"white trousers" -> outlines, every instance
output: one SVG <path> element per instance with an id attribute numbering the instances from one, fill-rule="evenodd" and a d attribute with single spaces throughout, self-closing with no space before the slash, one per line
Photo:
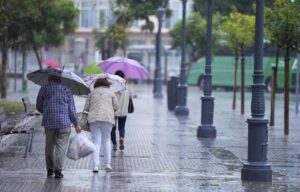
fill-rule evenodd
<path id="1" fill-rule="evenodd" d="M 101 147 L 101 143 L 103 144 L 104 150 L 104 157 L 106 165 L 111 163 L 111 144 L 110 139 L 112 127 L 113 125 L 110 123 L 101 121 L 97 121 L 90 124 L 90 128 L 92 137 L 92 140 L 96 147 L 96 149 L 93 154 L 93 160 L 94 166 L 99 166 L 100 161 L 99 159 Z"/>

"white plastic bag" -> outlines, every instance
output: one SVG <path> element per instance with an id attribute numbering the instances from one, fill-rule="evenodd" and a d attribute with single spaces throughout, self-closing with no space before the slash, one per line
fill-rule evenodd
<path id="1" fill-rule="evenodd" d="M 74 160 L 78 160 L 79 159 L 87 156 L 92 153 L 95 149 L 95 145 L 89 140 L 87 136 L 84 132 L 81 132 L 75 135 L 75 136 L 70 142 L 67 153 L 67 157 Z"/>

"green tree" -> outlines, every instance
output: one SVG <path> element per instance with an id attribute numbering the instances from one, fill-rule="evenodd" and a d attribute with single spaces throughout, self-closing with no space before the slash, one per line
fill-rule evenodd
<path id="1" fill-rule="evenodd" d="M 235 110 L 236 106 L 236 101 L 237 81 L 237 74 L 239 55 L 239 50 L 240 48 L 238 39 L 239 27 L 239 26 L 235 19 L 236 15 L 237 14 L 231 13 L 229 16 L 225 17 L 223 17 L 223 22 L 221 26 L 221 30 L 226 34 L 223 35 L 224 40 L 225 40 L 227 45 L 231 48 L 233 52 L 235 57 L 234 70 L 234 77 L 233 94 L 233 98 L 232 109 Z"/>
<path id="2" fill-rule="evenodd" d="M 128 44 L 128 34 L 126 30 L 128 27 L 129 26 L 125 24 L 121 24 L 117 23 L 115 24 L 109 28 L 108 32 L 108 36 L 113 39 L 114 43 L 114 47 L 116 51 L 119 48 L 123 50 L 124 55 L 126 55 L 126 48 Z"/>
<path id="3" fill-rule="evenodd" d="M 237 11 L 243 13 L 248 14 L 252 14 L 254 13 L 254 9 L 253 9 L 255 2 L 255 0 L 227 0 L 217 1 L 215 0 L 214 7 L 214 11 L 218 12 L 222 15 L 227 15 L 231 12 L 232 8 L 230 7 L 235 6 L 237 9 Z M 207 0 L 196 0 L 198 1 L 194 1 L 194 7 L 193 5 L 194 11 L 199 12 L 204 16 L 207 15 Z M 272 6 L 275 0 L 265 0 L 265 5 L 269 7 L 270 6 Z"/>
<path id="4" fill-rule="evenodd" d="M 126 48 L 128 44 L 128 35 L 127 30 L 132 24 L 136 20 L 144 20 L 145 24 L 142 26 L 142 30 L 145 31 L 152 32 L 154 28 L 154 23 L 150 20 L 150 16 L 156 15 L 156 10 L 161 6 L 166 7 L 166 17 L 169 17 L 171 15 L 171 11 L 167 7 L 168 0 L 154 0 L 150 1 L 144 0 L 116 0 L 116 6 L 112 9 L 114 9 L 115 21 L 108 28 L 105 32 L 101 32 L 95 28 L 94 32 L 94 36 L 96 40 L 96 46 L 98 50 L 102 50 L 102 56 L 104 56 L 104 60 L 107 56 L 107 54 L 103 54 L 109 52 L 109 56 L 119 48 L 123 50 L 124 56 L 126 53 Z M 111 43 L 108 48 L 105 43 L 103 43 L 107 41 Z"/>
<path id="5" fill-rule="evenodd" d="M 6 92 L 7 88 L 7 64 L 8 58 L 7 56 L 9 48 L 15 38 L 16 40 L 18 36 L 13 29 L 13 28 L 16 23 L 16 14 L 18 10 L 18 8 L 14 9 L 14 7 L 18 5 L 16 0 L 9 1 L 1 0 L 0 3 L 0 32 L 1 50 L 2 60 L 1 65 L 2 63 L 1 70 L 1 98 L 6 98 L 7 94 Z"/>
<path id="6" fill-rule="evenodd" d="M 196 61 L 205 55 L 206 47 L 207 24 L 206 20 L 198 13 L 193 13 L 188 19 L 187 17 L 186 26 L 186 35 L 187 33 L 186 41 L 187 47 L 191 47 L 193 49 L 190 53 L 190 57 L 191 59 L 189 64 Z M 180 48 L 181 42 L 181 33 L 182 21 L 178 21 L 170 32 L 170 34 L 172 37 L 172 47 L 175 48 Z M 215 50 L 219 43 L 220 32 L 219 28 L 220 20 L 220 16 L 221 15 L 217 14 L 213 16 L 213 49 Z"/>
<path id="7" fill-rule="evenodd" d="M 118 2 L 117 6 L 114 11 L 115 17 L 116 18 L 114 23 L 110 26 L 108 28 L 105 33 L 105 37 L 111 39 L 113 43 L 113 51 L 116 52 L 116 50 L 120 48 L 122 50 L 123 50 L 124 55 L 126 54 L 126 50 L 128 43 L 128 34 L 127 29 L 131 26 L 132 20 L 132 18 L 130 18 L 130 12 L 129 14 L 130 6 L 129 1 L 121 1 L 123 2 Z"/>
<path id="8" fill-rule="evenodd" d="M 150 0 L 152 1 L 146 0 L 117 0 L 117 5 L 122 8 L 121 11 L 117 11 L 116 14 L 117 16 L 118 14 L 117 23 L 123 23 L 124 25 L 124 22 L 118 22 L 118 20 L 125 20 L 128 22 L 126 23 L 132 22 L 135 20 L 144 20 L 146 25 L 142 26 L 143 31 L 148 31 L 152 32 L 154 28 L 154 23 L 150 20 L 149 16 L 156 15 L 156 12 L 159 7 L 162 6 L 166 8 L 166 15 L 168 18 L 171 14 L 171 11 L 167 7 L 168 0 Z"/>
<path id="9" fill-rule="evenodd" d="M 236 85 L 236 80 L 237 62 L 238 54 L 240 51 L 241 55 L 241 113 L 244 114 L 244 97 L 245 65 L 245 48 L 248 47 L 252 46 L 254 42 L 255 26 L 255 18 L 253 15 L 249 15 L 240 13 L 235 9 L 233 9 L 231 13 L 226 17 L 223 18 L 222 29 L 225 33 L 225 40 L 226 38 L 228 44 L 233 50 L 236 58 L 235 69 L 234 85 Z M 233 105 L 235 108 L 235 101 L 234 101 Z M 236 89 L 234 87 L 234 93 Z M 235 92 L 234 94 L 234 98 L 235 100 Z"/>
<path id="10" fill-rule="evenodd" d="M 54 1 L 49 1 L 49 3 L 44 3 L 42 6 L 38 7 L 38 12 L 39 18 L 30 17 L 27 21 L 27 26 L 31 26 L 27 32 L 27 36 L 26 38 L 32 42 L 32 46 L 36 54 L 37 59 L 41 69 L 41 58 L 37 50 L 42 47 L 56 47 L 63 43 L 65 36 L 71 33 L 75 30 L 77 24 L 76 20 L 79 10 L 75 8 L 73 2 L 70 0 L 56 0 Z M 36 0 L 34 1 L 40 1 Z"/>
<path id="11" fill-rule="evenodd" d="M 78 11 L 74 6 L 72 1 L 68 0 L 9 0 L 11 1 L 0 0 L 0 35 L 2 56 L 1 85 L 1 97 L 6 98 L 7 80 L 7 52 L 10 47 L 21 46 L 23 50 L 32 48 L 35 50 L 40 68 L 42 68 L 41 64 L 41 60 L 38 53 L 38 48 L 45 46 L 57 46 L 62 43 L 66 34 L 68 34 L 74 30 L 76 26 L 76 18 Z"/>
<path id="12" fill-rule="evenodd" d="M 273 42 L 274 40 L 271 35 L 268 23 L 265 27 L 264 32 L 265 39 L 269 40 L 272 44 L 277 46 L 276 55 L 275 63 L 275 67 L 272 67 L 272 73 L 271 86 L 271 90 L 270 109 L 270 120 L 269 124 L 270 126 L 274 126 L 275 122 L 275 107 L 277 83 L 277 75 L 279 60 L 280 49 L 278 45 L 274 42 Z M 265 11 L 266 18 L 273 14 L 271 8 L 266 8 Z M 268 86 L 269 82 L 265 82 L 266 86 L 266 89 L 268 89 L 269 85 Z"/>
<path id="13" fill-rule="evenodd" d="M 126 30 L 129 26 L 127 25 L 116 23 L 111 26 L 104 32 L 102 32 L 96 29 L 94 29 L 93 33 L 96 40 L 96 44 L 95 45 L 97 49 L 97 50 L 102 51 L 102 59 L 105 59 L 111 57 L 116 50 L 120 48 L 123 52 L 124 55 L 126 55 L 126 50 L 128 43 L 128 34 Z M 104 41 L 108 41 L 111 42 L 107 45 Z"/>
<path id="14" fill-rule="evenodd" d="M 299 45 L 300 37 L 300 23 L 299 19 L 300 15 L 300 1 L 295 1 L 295 2 L 284 0 L 276 0 L 273 7 L 272 6 L 272 11 L 266 11 L 266 24 L 270 38 L 271 42 L 275 44 L 282 49 L 285 50 L 285 85 L 284 87 L 285 91 L 284 95 L 285 99 L 284 104 L 284 131 L 287 136 L 289 133 L 289 78 L 290 80 L 289 73 L 289 68 L 290 52 L 297 49 Z"/>

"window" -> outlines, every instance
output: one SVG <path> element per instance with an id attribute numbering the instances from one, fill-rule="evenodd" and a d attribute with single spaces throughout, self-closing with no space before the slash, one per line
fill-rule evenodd
<path id="1" fill-rule="evenodd" d="M 90 26 L 88 26 L 94 28 L 97 27 L 97 11 L 93 9 L 90 11 Z"/>
<path id="2" fill-rule="evenodd" d="M 167 29 L 171 28 L 171 22 L 170 18 L 166 18 L 164 24 L 165 28 L 169 28 Z"/>
<path id="3" fill-rule="evenodd" d="M 99 13 L 99 27 L 101 28 L 105 28 L 106 20 L 105 21 L 106 15 L 105 11 L 106 12 L 105 10 L 100 10 Z"/>
<path id="4" fill-rule="evenodd" d="M 81 13 L 82 18 L 81 19 L 81 27 L 87 28 L 88 26 L 89 28 L 89 18 L 88 20 L 89 11 L 87 10 L 82 10 Z"/>
<path id="5" fill-rule="evenodd" d="M 98 17 L 97 19 L 98 14 L 97 7 L 97 3 L 96 1 L 86 0 L 81 2 L 80 13 L 80 20 L 79 18 L 80 23 L 79 23 L 81 27 L 88 28 L 93 28 L 97 27 L 97 23 Z"/>
<path id="6" fill-rule="evenodd" d="M 74 51 L 74 38 L 69 38 L 69 50 L 72 55 Z"/>
<path id="7" fill-rule="evenodd" d="M 87 54 L 89 51 L 89 39 L 86 39 L 85 42 L 85 48 Z"/>
<path id="8" fill-rule="evenodd" d="M 138 20 L 134 20 L 133 24 L 131 25 L 134 27 L 139 27 L 138 24 Z"/>
<path id="9" fill-rule="evenodd" d="M 90 2 L 88 1 L 82 1 L 81 6 L 83 8 L 90 8 Z"/>

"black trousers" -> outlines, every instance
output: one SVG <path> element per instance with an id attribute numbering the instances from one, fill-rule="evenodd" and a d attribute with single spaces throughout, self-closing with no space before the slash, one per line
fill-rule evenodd
<path id="1" fill-rule="evenodd" d="M 127 117 L 128 116 L 123 116 L 121 117 L 117 117 L 116 123 L 114 127 L 112 128 L 111 135 L 111 140 L 113 144 L 117 144 L 116 137 L 116 126 L 118 126 L 119 134 L 119 138 L 122 138 L 120 137 L 124 138 L 125 136 L 125 125 Z"/>

